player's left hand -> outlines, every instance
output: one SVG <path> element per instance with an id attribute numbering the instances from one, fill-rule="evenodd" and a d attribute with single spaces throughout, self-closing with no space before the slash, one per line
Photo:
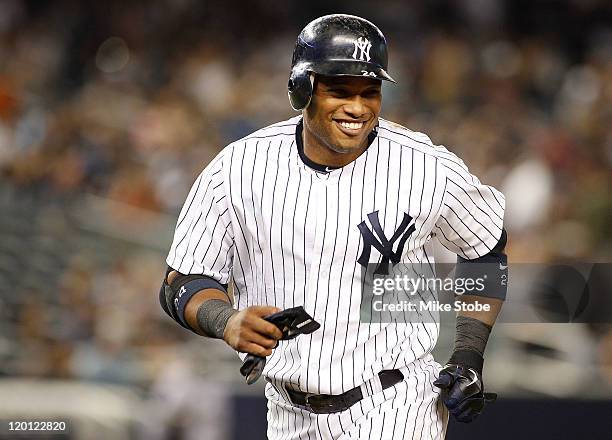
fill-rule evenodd
<path id="1" fill-rule="evenodd" d="M 496 393 L 484 393 L 484 389 L 481 374 L 474 369 L 463 365 L 451 364 L 447 364 L 440 372 L 438 379 L 434 381 L 434 385 L 442 390 L 441 396 L 445 405 L 457 421 L 465 423 L 469 423 L 482 413 L 486 403 L 494 402 L 497 397 Z"/>

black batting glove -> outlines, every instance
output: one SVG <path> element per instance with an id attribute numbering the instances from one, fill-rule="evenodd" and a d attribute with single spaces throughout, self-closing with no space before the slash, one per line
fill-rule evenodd
<path id="1" fill-rule="evenodd" d="M 289 340 L 294 338 L 301 334 L 309 334 L 319 329 L 320 325 L 317 321 L 306 312 L 302 306 L 298 306 L 280 311 L 271 315 L 265 316 L 265 320 L 277 326 L 282 333 L 282 340 Z M 257 381 L 261 375 L 266 364 L 266 358 L 252 354 L 248 354 L 245 359 L 240 369 L 240 373 L 245 377 L 247 384 L 251 385 Z M 277 342 L 274 348 L 278 347 L 278 340 Z"/>
<path id="2" fill-rule="evenodd" d="M 471 422 L 482 413 L 486 404 L 494 401 L 498 396 L 494 393 L 484 393 L 484 387 L 482 379 L 482 358 L 475 351 L 455 351 L 448 364 L 440 371 L 438 379 L 433 384 L 442 390 L 441 397 L 446 407 L 457 421 L 467 423 Z"/>

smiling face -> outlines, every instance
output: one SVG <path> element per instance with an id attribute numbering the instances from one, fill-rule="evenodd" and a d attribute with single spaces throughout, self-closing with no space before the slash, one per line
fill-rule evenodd
<path id="1" fill-rule="evenodd" d="M 323 165 L 343 166 L 349 163 L 360 155 L 367 147 L 367 139 L 369 134 L 376 126 L 381 108 L 381 81 L 372 78 L 343 76 L 329 77 L 317 75 L 315 79 L 313 95 L 309 105 L 304 111 L 304 148 L 306 155 L 312 160 Z"/>

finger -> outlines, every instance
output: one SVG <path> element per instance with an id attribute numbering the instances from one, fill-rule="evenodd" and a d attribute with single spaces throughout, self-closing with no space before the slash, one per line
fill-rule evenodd
<path id="1" fill-rule="evenodd" d="M 456 409 L 453 414 L 456 420 L 463 423 L 470 423 L 482 412 L 482 408 L 480 409 L 476 409 L 468 406 L 460 410 Z"/>
<path id="2" fill-rule="evenodd" d="M 454 416 L 457 421 L 463 423 L 470 423 L 480 414 L 470 409 L 469 409 L 455 415 Z"/>
<path id="3" fill-rule="evenodd" d="M 443 395 L 443 402 L 444 404 L 450 412 L 454 414 L 456 410 L 458 403 L 456 399 L 449 398 L 448 395 Z"/>
<path id="4" fill-rule="evenodd" d="M 448 395 L 449 400 L 452 400 L 456 402 L 460 402 L 466 399 L 481 395 L 481 390 L 479 386 L 469 385 L 466 387 L 465 381 L 457 380 L 449 390 Z"/>
<path id="5" fill-rule="evenodd" d="M 444 404 L 446 405 L 449 410 L 454 410 L 459 411 L 462 409 L 462 405 L 470 399 L 473 395 L 466 395 L 462 390 L 459 382 L 455 382 L 452 387 L 448 388 L 443 397 Z"/>
<path id="6" fill-rule="evenodd" d="M 453 381 L 453 377 L 449 374 L 445 372 L 441 372 L 438 378 L 438 379 L 435 380 L 433 384 L 437 387 L 442 389 L 446 389 L 450 387 L 452 385 Z"/>
<path id="7" fill-rule="evenodd" d="M 255 314 L 260 317 L 265 317 L 272 314 L 273 314 L 278 312 L 282 310 L 278 308 L 273 306 L 251 306 L 249 309 Z"/>
<path id="8" fill-rule="evenodd" d="M 277 345 L 277 340 L 265 336 L 259 333 L 253 331 L 244 336 L 248 342 L 257 344 L 265 348 L 272 349 Z"/>
<path id="9" fill-rule="evenodd" d="M 283 335 L 282 331 L 275 325 L 257 316 L 250 324 L 250 328 L 254 331 L 267 337 L 272 338 L 276 340 L 281 339 Z"/>
<path id="10" fill-rule="evenodd" d="M 497 399 L 497 394 L 495 393 L 484 393 L 484 399 L 486 403 L 492 403 L 496 401 Z"/>
<path id="11" fill-rule="evenodd" d="M 240 351 L 247 353 L 253 354 L 259 356 L 266 357 L 272 354 L 272 350 L 268 348 L 262 347 L 261 345 L 249 342 L 249 343 L 244 344 L 243 348 Z"/>
<path id="12" fill-rule="evenodd" d="M 468 422 L 474 419 L 477 415 L 481 413 L 484 407 L 484 401 L 482 397 L 472 398 L 466 399 L 458 403 L 457 405 L 451 412 L 455 417 L 459 421 Z"/>

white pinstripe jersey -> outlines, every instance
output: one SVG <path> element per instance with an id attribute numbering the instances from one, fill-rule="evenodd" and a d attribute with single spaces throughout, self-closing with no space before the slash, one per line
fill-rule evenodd
<path id="1" fill-rule="evenodd" d="M 436 343 L 439 329 L 437 323 L 362 323 L 359 319 L 362 271 L 358 260 L 364 244 L 357 225 L 363 221 L 369 222 L 367 215 L 376 211 L 386 237 L 391 237 L 407 213 L 414 220 L 415 230 L 406 241 L 400 262 L 433 262 L 432 237 L 452 251 L 468 260 L 487 254 L 497 243 L 501 235 L 505 202 L 501 192 L 480 182 L 457 156 L 441 146 L 434 146 L 428 137 L 380 118 L 376 137 L 365 152 L 350 164 L 327 173 L 318 172 L 304 164 L 299 155 L 296 142 L 296 126 L 302 122 L 300 116 L 267 127 L 227 146 L 204 170 L 194 183 L 178 219 L 173 243 L 167 258 L 167 265 L 184 274 L 205 274 L 224 284 L 233 279 L 236 308 L 243 309 L 252 305 L 272 305 L 282 309 L 302 305 L 322 326 L 317 332 L 280 343 L 269 358 L 263 374 L 271 381 L 290 383 L 304 391 L 320 394 L 339 394 L 363 383 L 381 370 L 405 366 L 429 353 Z M 382 256 L 373 248 L 369 262 L 378 263 Z"/>

